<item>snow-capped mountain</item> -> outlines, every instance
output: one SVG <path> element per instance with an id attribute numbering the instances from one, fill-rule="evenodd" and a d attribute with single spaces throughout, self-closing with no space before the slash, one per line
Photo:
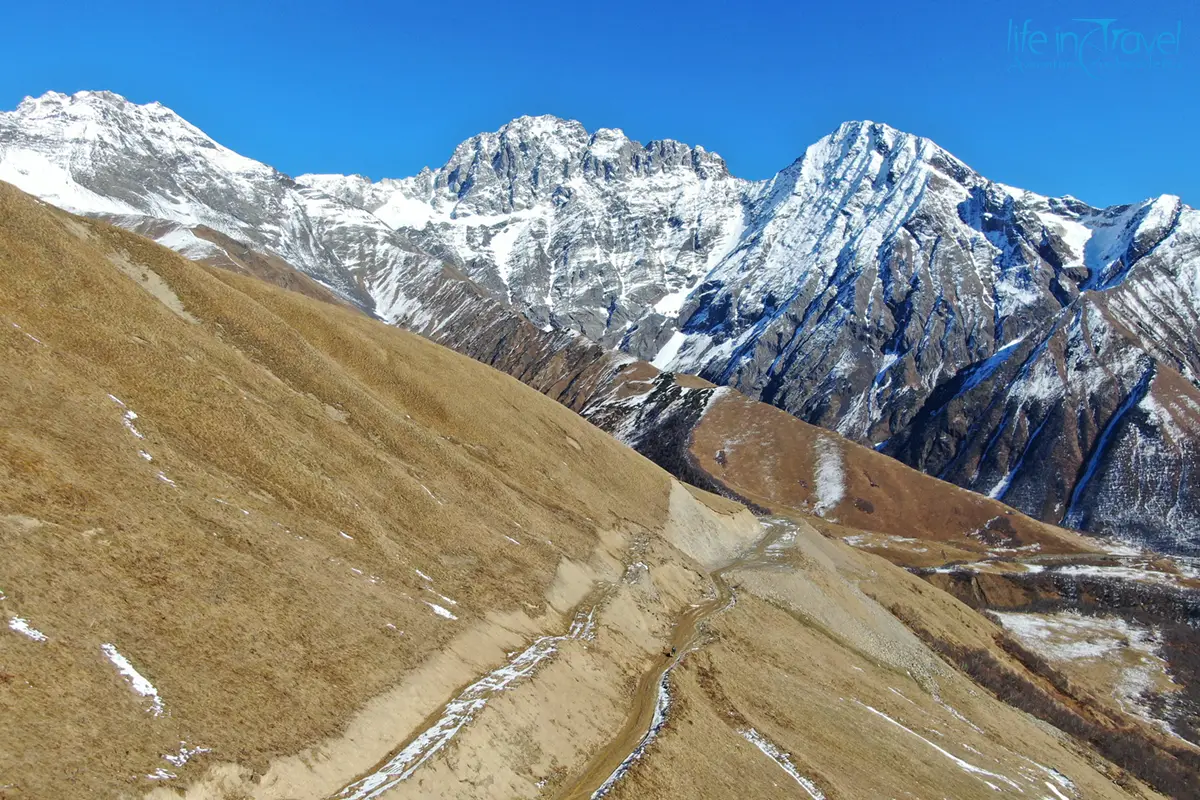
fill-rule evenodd
<path id="1" fill-rule="evenodd" d="M 873 122 L 845 123 L 770 181 L 755 183 L 730 178 L 718 158 L 671 142 L 638 147 L 611 130 L 588 136 L 576 122 L 525 118 L 461 145 L 446 166 L 399 182 L 317 175 L 298 179 L 380 216 L 540 322 L 573 329 L 663 367 L 701 375 L 889 452 L 917 466 L 1056 522 L 1171 542 L 1192 539 L 1200 514 L 1190 476 L 1197 452 L 1187 432 L 1197 416 L 1198 214 L 1172 196 L 1101 210 L 1072 198 L 1048 198 L 990 181 L 932 142 Z M 654 172 L 652 153 L 678 154 Z M 598 145 L 609 161 L 599 170 Z"/>
<path id="2" fill-rule="evenodd" d="M 576 332 L 668 369 L 699 374 L 883 450 L 936 475 L 1006 501 L 1042 519 L 1152 540 L 1169 549 L 1200 542 L 1200 502 L 1192 478 L 1200 445 L 1200 215 L 1171 196 L 1099 210 L 1072 198 L 1048 198 L 989 181 L 932 142 L 873 122 L 845 123 L 768 182 L 738 180 L 715 154 L 669 140 L 640 145 L 613 128 L 589 133 L 578 122 L 527 116 L 460 144 L 444 166 L 399 180 L 323 175 L 289 177 L 229 151 L 161 105 L 137 106 L 111 93 L 49 94 L 0 116 L 0 178 L 69 210 L 108 217 L 196 257 L 217 246 L 193 232 L 204 226 L 280 257 L 381 317 L 474 352 L 487 340 L 493 363 L 517 343 L 482 330 L 496 319 L 463 317 L 464 298 L 484 292 L 548 330 Z"/>
<path id="3" fill-rule="evenodd" d="M 406 274 L 438 265 L 373 215 L 305 187 L 272 168 L 226 149 L 162 104 L 136 105 L 111 92 L 81 92 L 72 96 L 51 92 L 38 99 L 28 98 L 12 113 L 0 113 L 0 178 L 65 210 L 105 217 L 134 230 L 153 227 L 160 242 L 192 257 L 211 256 L 217 247 L 192 233 L 192 228 L 207 227 L 279 257 L 369 309 L 373 303 L 370 287 L 379 275 Z M 155 225 L 153 221 L 168 221 L 171 226 Z"/>
<path id="4" fill-rule="evenodd" d="M 359 176 L 306 175 L 297 181 L 370 212 L 391 226 L 406 233 L 425 250 L 446 259 L 497 296 L 507 299 L 537 323 L 577 330 L 597 341 L 644 353 L 662 345 L 661 329 L 673 320 L 688 291 L 719 262 L 741 234 L 748 182 L 730 176 L 721 157 L 668 139 L 642 146 L 615 129 L 601 129 L 590 135 L 580 123 L 545 116 L 518 118 L 494 133 L 479 134 L 458 146 L 446 165 L 410 178 L 372 183 Z"/>
<path id="5" fill-rule="evenodd" d="M 1135 262 L 1175 230 L 1181 207 L 1178 198 L 1165 197 L 1136 206 L 1098 211 L 1070 198 L 1049 199 L 988 181 L 930 141 L 873 123 L 846 123 L 760 189 L 749 200 L 749 225 L 732 252 L 710 271 L 684 305 L 678 320 L 680 331 L 656 362 L 726 382 L 794 413 L 865 441 L 883 441 L 903 426 L 930 391 L 964 367 L 986 358 L 1050 319 L 1087 289 L 1104 289 L 1118 284 Z"/>

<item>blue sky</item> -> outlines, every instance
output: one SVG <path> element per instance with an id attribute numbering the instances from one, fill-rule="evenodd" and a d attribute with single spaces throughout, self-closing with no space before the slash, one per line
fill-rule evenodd
<path id="1" fill-rule="evenodd" d="M 733 2 L 653 3 L 614 0 L 594 5 L 564 2 L 278 3 L 214 0 L 204 3 L 60 2 L 5 4 L 5 46 L 0 53 L 0 108 L 11 109 L 25 96 L 51 90 L 110 89 L 139 102 L 160 100 L 231 148 L 288 172 L 341 172 L 398 177 L 444 162 L 457 142 L 522 114 L 552 114 L 579 119 L 588 127 L 621 127 L 634 139 L 675 138 L 722 153 L 736 174 L 762 179 L 791 162 L 811 143 L 847 119 L 874 119 L 932 138 L 991 179 L 1049 194 L 1072 194 L 1096 205 L 1125 202 L 1169 192 L 1200 206 L 1200 150 L 1194 140 L 1200 118 L 1200 6 L 1191 1 L 1027 3 L 899 2 Z M 1146 68 L 1136 52 L 1119 65 L 1098 49 L 1087 50 L 1090 74 L 1048 58 L 1057 31 L 1081 35 L 1100 26 L 1073 19 L 1113 19 L 1128 50 L 1150 43 L 1171 49 L 1161 32 L 1181 33 L 1170 64 Z M 1006 50 L 1010 21 L 1021 27 L 1028 31 L 1020 70 Z"/>

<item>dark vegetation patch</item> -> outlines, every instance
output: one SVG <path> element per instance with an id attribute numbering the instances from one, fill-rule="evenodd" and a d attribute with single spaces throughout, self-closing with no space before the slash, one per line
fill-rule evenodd
<path id="1" fill-rule="evenodd" d="M 874 504 L 868 500 L 857 496 L 854 500 L 854 505 L 858 510 L 868 514 L 873 514 L 875 510 Z"/>

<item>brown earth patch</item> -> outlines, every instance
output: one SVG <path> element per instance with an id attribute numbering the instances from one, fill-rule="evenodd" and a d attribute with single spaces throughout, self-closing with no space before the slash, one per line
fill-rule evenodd
<path id="1" fill-rule="evenodd" d="M 698 466 L 736 493 L 766 508 L 782 511 L 790 508 L 812 513 L 819 499 L 816 494 L 817 441 L 822 438 L 835 441 L 842 461 L 844 489 L 841 501 L 821 514 L 850 531 L 876 532 L 947 545 L 947 561 L 986 551 L 1000 541 L 1010 548 L 1037 544 L 1042 554 L 1090 552 L 1094 547 L 1085 538 L 1029 518 L 1003 504 L 916 471 L 891 458 L 811 426 L 782 411 L 731 391 L 716 399 L 693 432 L 690 452 Z M 926 554 L 899 552 L 896 563 L 921 567 L 943 562 L 938 548 L 930 548 Z"/>

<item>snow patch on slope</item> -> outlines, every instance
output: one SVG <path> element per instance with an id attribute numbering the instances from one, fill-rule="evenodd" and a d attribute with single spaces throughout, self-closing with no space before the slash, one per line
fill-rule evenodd
<path id="1" fill-rule="evenodd" d="M 1012 780 L 1005 776 L 976 766 L 958 757 L 912 730 L 881 711 L 871 706 L 856 700 L 854 702 L 863 708 L 913 736 L 926 744 L 953 762 L 962 770 L 978 777 L 990 786 L 997 788 L 984 779 L 989 778 L 997 780 L 1006 784 L 1020 792 L 1024 792 L 1020 786 Z"/>
<path id="2" fill-rule="evenodd" d="M 113 644 L 107 642 L 101 646 L 102 653 L 117 669 L 120 674 L 126 679 L 135 693 L 150 699 L 151 703 L 151 713 L 155 716 L 161 716 L 164 712 L 163 703 L 155 686 L 135 669 L 128 659 L 121 654 Z"/>
<path id="3" fill-rule="evenodd" d="M 554 656 L 560 646 L 569 640 L 593 638 L 594 634 L 594 608 L 575 617 L 566 635 L 541 637 L 508 662 L 466 688 L 453 700 L 445 706 L 438 720 L 372 774 L 344 788 L 336 797 L 342 800 L 374 800 L 410 777 L 425 763 L 450 743 L 457 733 L 480 713 L 490 700 L 531 674 L 545 661 Z"/>
<path id="4" fill-rule="evenodd" d="M 750 728 L 739 733 L 777 764 L 814 800 L 825 800 L 825 796 L 813 781 L 801 775 L 792 763 L 790 755 L 776 746 L 754 729 Z"/>
<path id="5" fill-rule="evenodd" d="M 815 503 L 813 507 L 814 513 L 824 516 L 843 500 L 845 493 L 845 469 L 841 445 L 831 437 L 819 436 L 814 445 L 816 464 L 814 474 Z"/>
<path id="6" fill-rule="evenodd" d="M 8 626 L 10 629 L 27 637 L 36 642 L 43 643 L 48 641 L 48 637 L 40 631 L 32 627 L 27 619 L 17 616 L 9 618 Z"/>
<path id="7" fill-rule="evenodd" d="M 1118 677 L 1112 688 L 1113 695 L 1126 711 L 1164 729 L 1169 734 L 1176 735 L 1167 723 L 1155 716 L 1146 700 L 1146 695 L 1165 685 L 1173 684 L 1161 654 L 1161 635 L 1159 631 L 1115 616 L 1089 616 L 1074 612 L 1043 614 L 1007 612 L 992 612 L 1000 621 L 1022 644 L 1053 662 L 1087 662 L 1102 663 L 1116 670 Z"/>

